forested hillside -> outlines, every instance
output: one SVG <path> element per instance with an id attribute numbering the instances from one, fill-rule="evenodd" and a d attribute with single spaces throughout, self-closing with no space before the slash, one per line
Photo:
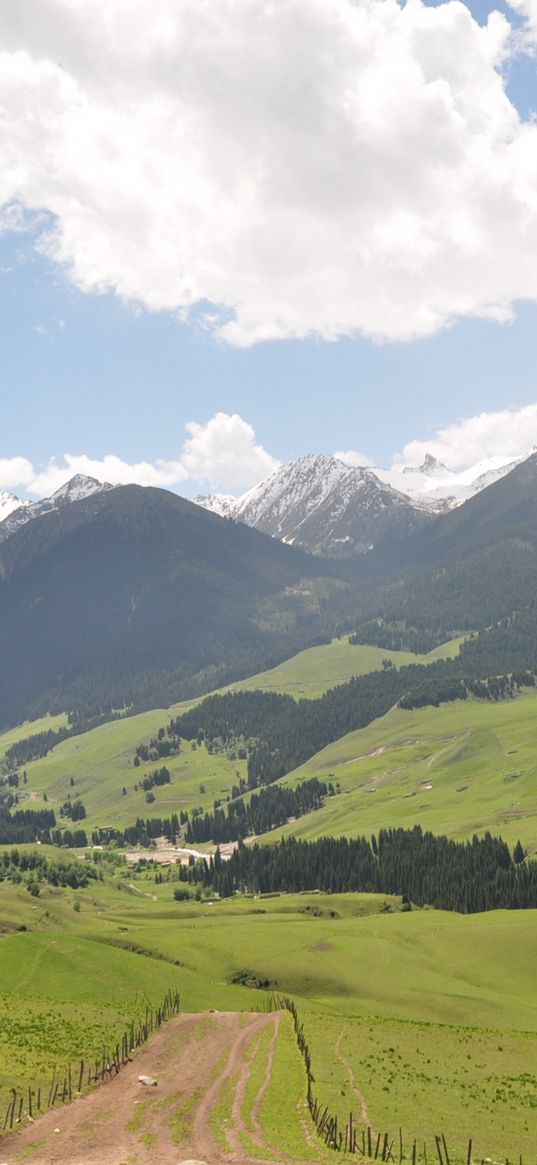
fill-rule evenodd
<path id="1" fill-rule="evenodd" d="M 4 725 L 42 711 L 76 709 L 84 718 L 114 709 L 159 706 L 272 665 L 293 652 L 331 634 L 340 617 L 348 617 L 356 602 L 357 589 L 331 576 L 325 564 L 245 526 L 222 519 L 166 491 L 127 486 L 96 495 L 36 519 L 9 537 L 0 547 L 0 649 L 11 668 L 0 677 L 0 715 Z"/>
<path id="2" fill-rule="evenodd" d="M 519 688 L 534 684 L 533 663 L 537 657 L 537 627 L 527 614 L 519 627 L 517 619 L 463 642 L 458 656 L 424 665 L 415 664 L 397 669 L 391 666 L 354 679 L 329 691 L 319 699 L 295 701 L 288 696 L 252 691 L 209 696 L 194 708 L 170 722 L 171 731 L 186 738 L 228 741 L 239 739 L 249 741 L 248 776 L 251 787 L 277 780 L 339 737 L 367 725 L 404 699 L 406 708 L 466 698 L 470 694 L 486 700 L 507 698 Z"/>

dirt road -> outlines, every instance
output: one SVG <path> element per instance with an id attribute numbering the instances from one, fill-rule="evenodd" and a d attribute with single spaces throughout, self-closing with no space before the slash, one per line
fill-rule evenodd
<path id="1" fill-rule="evenodd" d="M 265 1143 L 259 1113 L 262 1097 L 254 1107 L 249 1131 L 243 1123 L 242 1104 L 249 1081 L 248 1050 L 254 1047 L 267 1027 L 272 1030 L 262 1093 L 269 1085 L 280 1020 L 279 1014 L 206 1013 L 181 1016 L 169 1022 L 116 1078 L 68 1105 L 56 1107 L 31 1125 L 0 1141 L 0 1165 L 17 1165 L 21 1162 L 43 1165 L 157 1165 L 188 1165 L 229 1163 L 284 1162 L 276 1148 Z M 223 1089 L 233 1086 L 232 1119 L 215 1140 L 209 1121 L 221 1101 Z M 156 1078 L 158 1087 L 145 1087 L 138 1082 L 139 1074 Z M 243 1148 L 240 1134 L 246 1134 L 251 1151 Z"/>

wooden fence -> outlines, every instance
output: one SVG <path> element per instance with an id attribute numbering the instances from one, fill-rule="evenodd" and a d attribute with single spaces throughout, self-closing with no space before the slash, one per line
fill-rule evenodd
<path id="1" fill-rule="evenodd" d="M 19 1089 L 12 1087 L 3 1122 L 2 1131 L 10 1129 L 26 1117 L 32 1118 L 57 1104 L 70 1101 L 89 1087 L 117 1075 L 126 1064 L 132 1061 L 132 1053 L 147 1041 L 150 1035 L 180 1011 L 180 993 L 169 990 L 160 1005 L 155 1008 L 147 1006 L 144 1018 L 133 1021 L 125 1031 L 120 1041 L 108 1049 L 104 1048 L 97 1060 L 81 1058 L 74 1066 L 70 1064 L 58 1076 L 55 1065 L 49 1087 L 45 1088 L 41 1085 Z"/>
<path id="2" fill-rule="evenodd" d="M 322 1105 L 314 1095 L 311 1055 L 303 1027 L 294 1001 L 285 996 L 270 995 L 267 999 L 263 1011 L 287 1010 L 292 1016 L 297 1044 L 303 1059 L 307 1077 L 307 1102 L 309 1111 L 318 1135 L 329 1149 L 348 1155 L 358 1154 L 362 1159 L 398 1163 L 407 1161 L 414 1165 L 459 1165 L 461 1158 L 455 1159 L 450 1153 L 445 1133 L 432 1134 L 427 1141 L 404 1138 L 402 1129 L 398 1128 L 396 1135 L 385 1132 L 375 1132 L 370 1125 L 365 1126 L 350 1112 L 348 1118 L 342 1121 L 337 1115 L 330 1112 L 328 1106 Z M 465 1157 L 466 1165 L 484 1165 L 492 1156 L 474 1156 L 473 1139 L 469 1138 Z M 505 1165 L 523 1165 L 522 1154 L 515 1154 L 505 1159 Z"/>

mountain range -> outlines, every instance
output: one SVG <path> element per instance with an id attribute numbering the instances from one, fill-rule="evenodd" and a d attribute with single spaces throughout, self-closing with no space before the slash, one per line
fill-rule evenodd
<path id="1" fill-rule="evenodd" d="M 16 495 L 4 491 L 0 492 L 0 542 L 4 540 L 32 519 L 59 510 L 66 506 L 90 496 L 95 493 L 109 490 L 113 488 L 109 483 L 102 483 L 93 477 L 77 474 L 50 496 L 34 502 L 19 499 Z"/>
<path id="2" fill-rule="evenodd" d="M 225 495 L 200 495 L 193 499 L 196 503 L 221 516 L 237 520 L 317 555 L 344 557 L 366 553 L 388 541 L 399 540 L 423 527 L 437 515 L 456 508 L 510 472 L 528 457 L 529 453 L 517 459 L 491 458 L 459 473 L 449 470 L 429 454 L 420 467 L 400 466 L 388 470 L 350 465 L 340 458 L 322 454 L 303 456 L 284 465 L 238 499 Z"/>
<path id="3" fill-rule="evenodd" d="M 158 705 L 269 665 L 295 645 L 297 651 L 321 630 L 330 635 L 339 597 L 344 601 L 349 589 L 339 580 L 330 578 L 325 564 L 239 523 L 229 523 L 168 491 L 131 485 L 102 490 L 78 479 L 53 505 L 40 510 L 0 540 L 0 654 L 11 663 L 0 672 L 0 724 L 26 716 L 29 708 L 81 707 L 97 712 L 116 707 Z"/>
<path id="4" fill-rule="evenodd" d="M 502 475 L 490 468 L 496 479 L 465 501 L 438 512 L 381 482 L 372 471 L 325 457 L 302 458 L 284 467 L 241 500 L 241 515 L 224 518 L 165 490 L 135 486 L 104 486 L 92 478 L 77 477 L 48 499 L 13 509 L 0 525 L 0 650 L 6 665 L 0 674 L 0 723 L 7 724 L 49 710 L 75 709 L 83 716 L 109 714 L 113 709 L 162 706 L 268 667 L 309 645 L 358 628 L 363 642 L 385 643 L 392 631 L 379 631 L 379 626 L 396 628 L 398 640 L 412 644 L 490 626 L 529 613 L 523 636 L 532 625 L 537 583 L 537 453 L 533 453 Z M 430 462 L 420 472 L 437 481 L 442 471 Z"/>
<path id="5" fill-rule="evenodd" d="M 373 548 L 405 538 L 424 526 L 435 516 L 456 508 L 507 474 L 530 456 L 531 452 L 515 460 L 498 457 L 485 460 L 459 473 L 448 469 L 429 454 L 419 467 L 405 465 L 384 469 L 355 466 L 337 457 L 324 454 L 307 454 L 282 466 L 239 498 L 222 494 L 198 495 L 192 499 L 194 503 L 220 516 L 238 521 L 315 555 L 341 558 L 370 552 Z M 92 477 L 78 474 L 49 497 L 33 502 L 19 499 L 12 493 L 0 492 L 0 542 L 31 520 L 113 487 Z"/>

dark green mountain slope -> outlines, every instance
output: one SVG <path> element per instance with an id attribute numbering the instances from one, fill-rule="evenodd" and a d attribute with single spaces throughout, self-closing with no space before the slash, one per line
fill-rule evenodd
<path id="1" fill-rule="evenodd" d="M 533 605 L 537 592 L 537 455 L 532 455 L 508 475 L 481 492 L 459 508 L 435 519 L 424 529 L 398 543 L 372 553 L 367 564 L 368 572 L 382 584 L 371 609 L 389 621 L 405 621 L 408 626 L 433 629 L 442 635 L 454 629 L 482 628 Z"/>
<path id="2" fill-rule="evenodd" d="M 166 491 L 128 486 L 91 497 L 26 524 L 0 547 L 0 651 L 4 664 L 0 678 L 0 722 L 8 723 L 38 708 L 79 706 L 92 711 L 131 704 L 150 706 L 213 686 L 220 679 L 249 672 L 310 642 L 331 613 L 349 602 L 349 586 L 328 577 L 325 564 L 245 526 L 222 519 Z"/>

